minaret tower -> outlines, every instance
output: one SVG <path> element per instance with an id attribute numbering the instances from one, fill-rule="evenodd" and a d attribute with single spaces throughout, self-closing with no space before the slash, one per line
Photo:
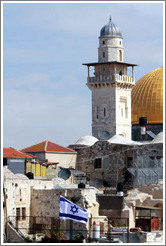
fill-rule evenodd
<path id="1" fill-rule="evenodd" d="M 88 66 L 88 73 L 87 84 L 88 88 L 92 91 L 92 135 L 97 138 L 103 140 L 108 139 L 117 134 L 122 136 L 128 139 L 131 139 L 131 90 L 134 85 L 135 80 L 134 77 L 134 66 L 138 66 L 135 64 L 127 63 L 123 61 L 124 57 L 123 48 L 123 39 L 122 34 L 118 26 L 114 24 L 110 17 L 109 23 L 102 28 L 100 32 L 99 40 L 98 57 L 98 62 L 82 64 Z M 132 66 L 132 76 L 129 77 L 127 74 L 127 68 Z M 91 74 L 91 67 L 93 67 L 93 74 Z"/>

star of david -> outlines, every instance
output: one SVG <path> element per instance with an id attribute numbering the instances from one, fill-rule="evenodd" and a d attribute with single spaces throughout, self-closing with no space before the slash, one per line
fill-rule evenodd
<path id="1" fill-rule="evenodd" d="M 72 205 L 70 210 L 73 214 L 78 213 L 78 206 L 77 208 L 75 204 L 73 207 Z"/>

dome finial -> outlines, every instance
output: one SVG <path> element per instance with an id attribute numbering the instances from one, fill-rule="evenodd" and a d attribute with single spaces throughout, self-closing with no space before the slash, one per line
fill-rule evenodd
<path id="1" fill-rule="evenodd" d="M 111 19 L 111 14 L 109 20 L 110 18 L 110 23 L 112 19 L 112 17 Z"/>

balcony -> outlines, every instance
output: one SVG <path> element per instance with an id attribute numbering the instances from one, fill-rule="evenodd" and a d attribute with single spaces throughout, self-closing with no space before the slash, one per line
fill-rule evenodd
<path id="1" fill-rule="evenodd" d="M 104 83 L 111 82 L 126 83 L 134 84 L 135 83 L 135 79 L 134 77 L 130 77 L 126 75 L 122 75 L 117 74 L 113 75 L 103 75 L 92 77 L 88 77 L 87 80 L 88 83 L 99 83 L 97 82 L 102 83 L 102 82 Z"/>

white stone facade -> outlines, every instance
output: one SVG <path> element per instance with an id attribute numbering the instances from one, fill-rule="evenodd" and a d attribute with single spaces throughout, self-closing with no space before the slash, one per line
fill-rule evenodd
<path id="1" fill-rule="evenodd" d="M 122 39 L 123 38 L 115 34 L 114 36 L 108 35 L 100 36 L 99 38 L 98 59 L 98 63 L 86 64 L 88 67 L 88 81 L 87 85 L 92 92 L 92 135 L 100 140 L 108 139 L 117 134 L 122 136 L 128 139 L 131 139 L 131 91 L 134 84 L 134 72 L 133 68 L 134 64 L 123 63 L 124 56 Z M 132 75 L 130 78 L 127 74 L 127 67 L 132 65 Z M 91 77 L 89 67 L 94 65 L 94 75 L 95 76 Z"/>
<path id="2" fill-rule="evenodd" d="M 98 56 L 98 60 L 99 62 L 116 61 L 123 62 L 123 57 L 124 57 L 123 53 L 122 38 L 112 38 L 100 37 L 99 40 Z"/>

